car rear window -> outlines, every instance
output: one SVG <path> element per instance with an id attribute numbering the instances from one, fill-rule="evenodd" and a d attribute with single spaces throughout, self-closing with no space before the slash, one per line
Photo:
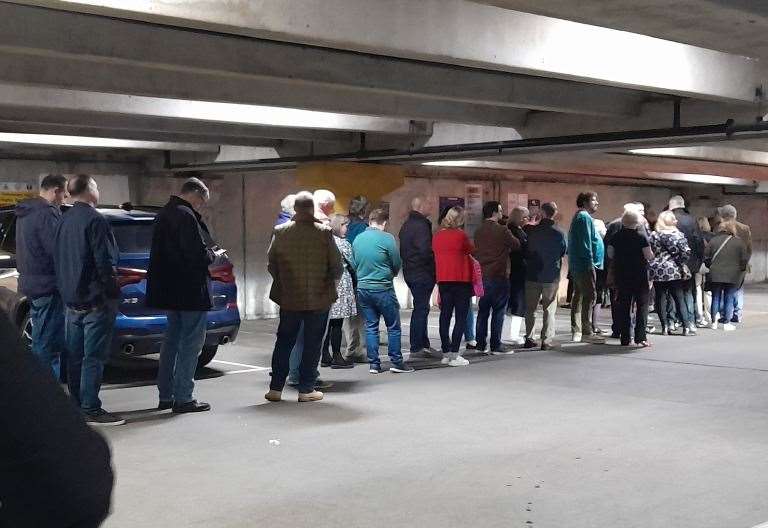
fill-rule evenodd
<path id="1" fill-rule="evenodd" d="M 120 252 L 125 253 L 149 253 L 151 249 L 153 229 L 153 224 L 150 222 L 137 222 L 133 223 L 123 223 L 111 224 Z"/>

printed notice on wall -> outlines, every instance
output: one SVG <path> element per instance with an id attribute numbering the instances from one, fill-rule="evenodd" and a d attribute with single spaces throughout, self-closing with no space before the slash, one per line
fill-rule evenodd
<path id="1" fill-rule="evenodd" d="M 507 198 L 507 208 L 505 214 L 509 215 L 515 207 L 519 206 L 528 207 L 528 193 L 508 193 Z"/>
<path id="2" fill-rule="evenodd" d="M 473 237 L 476 230 L 482 222 L 483 192 L 483 184 L 467 184 L 465 187 L 465 201 L 466 217 L 465 230 L 470 237 Z"/>
<path id="3" fill-rule="evenodd" d="M 14 205 L 21 201 L 36 195 L 34 185 L 30 183 L 10 182 L 0 182 L 0 207 L 5 206 Z"/>

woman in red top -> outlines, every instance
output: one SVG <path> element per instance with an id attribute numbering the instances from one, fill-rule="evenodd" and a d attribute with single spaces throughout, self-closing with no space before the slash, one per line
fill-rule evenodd
<path id="1" fill-rule="evenodd" d="M 436 275 L 440 297 L 440 320 L 439 329 L 443 355 L 442 363 L 452 366 L 466 366 L 470 362 L 459 355 L 459 349 L 466 327 L 467 316 L 473 294 L 472 279 L 472 266 L 470 256 L 475 249 L 463 229 L 465 221 L 464 208 L 456 206 L 450 209 L 440 223 L 441 229 L 433 236 L 433 249 L 435 257 Z M 450 323 L 455 311 L 455 324 L 451 335 Z"/>

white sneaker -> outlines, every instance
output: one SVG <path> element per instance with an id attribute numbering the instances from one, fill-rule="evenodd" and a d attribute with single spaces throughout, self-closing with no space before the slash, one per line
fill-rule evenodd
<path id="1" fill-rule="evenodd" d="M 727 323 L 723 325 L 723 330 L 726 331 L 732 331 L 736 330 L 736 326 L 734 324 L 730 323 Z"/>
<path id="2" fill-rule="evenodd" d="M 711 329 L 716 330 L 718 329 L 718 323 L 716 321 L 711 324 Z"/>
<path id="3" fill-rule="evenodd" d="M 582 340 L 582 334 L 580 333 L 574 333 L 573 332 L 571 341 L 577 343 L 581 342 Z"/>
<path id="4" fill-rule="evenodd" d="M 451 359 L 449 356 L 449 354 L 443 354 L 443 358 L 441 360 L 441 364 L 443 365 L 447 365 L 450 363 Z"/>
<path id="5" fill-rule="evenodd" d="M 470 362 L 464 358 L 460 356 L 456 357 L 456 358 L 449 361 L 448 365 L 452 367 L 457 367 L 466 366 L 470 364 Z"/>
<path id="6" fill-rule="evenodd" d="M 476 347 L 477 345 L 477 341 L 475 340 L 469 340 L 471 341 L 466 341 L 466 345 L 468 345 L 472 347 Z"/>

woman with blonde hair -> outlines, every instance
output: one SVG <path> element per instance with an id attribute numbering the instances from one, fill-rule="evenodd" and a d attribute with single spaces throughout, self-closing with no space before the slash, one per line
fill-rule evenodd
<path id="1" fill-rule="evenodd" d="M 468 365 L 469 361 L 460 356 L 459 350 L 464 333 L 471 299 L 473 295 L 471 254 L 474 250 L 473 245 L 464 231 L 465 216 L 464 207 L 456 206 L 447 211 L 440 224 L 440 230 L 433 236 L 433 251 L 435 256 L 436 276 L 440 297 L 440 322 L 439 327 L 443 356 L 442 363 L 455 367 Z M 452 333 L 450 331 L 451 318 L 455 315 L 455 321 Z"/>
<path id="2" fill-rule="evenodd" d="M 677 227 L 677 219 L 672 211 L 665 211 L 659 214 L 654 231 L 649 238 L 654 257 L 649 266 L 649 279 L 654 282 L 656 311 L 661 323 L 661 335 L 669 335 L 670 327 L 668 304 L 668 294 L 672 297 L 678 313 L 683 319 L 683 335 L 696 335 L 692 327 L 691 315 L 686 307 L 684 293 L 686 282 L 690 280 L 692 276 L 687 264 L 691 254 L 691 249 L 684 234 Z"/>

